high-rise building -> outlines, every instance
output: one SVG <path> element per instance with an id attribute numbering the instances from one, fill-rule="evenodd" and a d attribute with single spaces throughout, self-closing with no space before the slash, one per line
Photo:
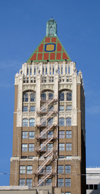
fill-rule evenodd
<path id="1" fill-rule="evenodd" d="M 10 178 L 10 185 L 27 185 L 30 187 L 45 185 L 51 185 L 54 187 L 61 187 L 64 194 L 75 194 L 73 193 L 81 194 L 85 193 L 85 166 L 85 99 L 82 75 L 80 70 L 77 74 L 76 63 L 71 61 L 71 60 L 57 36 L 57 24 L 52 17 L 47 23 L 46 30 L 46 35 L 39 45 L 27 61 L 27 62 L 22 65 L 22 69 L 15 76 L 15 97 L 14 116 L 13 139 L 13 155 L 11 159 Z"/>

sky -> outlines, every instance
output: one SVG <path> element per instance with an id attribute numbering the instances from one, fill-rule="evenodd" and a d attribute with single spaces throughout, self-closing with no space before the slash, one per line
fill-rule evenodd
<path id="1" fill-rule="evenodd" d="M 22 63 L 26 62 L 30 56 L 45 36 L 46 34 L 46 23 L 52 16 L 57 23 L 58 36 L 62 44 L 70 57 L 72 61 L 76 62 L 76 67 L 78 71 L 81 70 L 83 75 L 85 94 L 86 99 L 85 103 L 86 107 L 86 167 L 100 167 L 100 99 L 100 54 L 100 0 L 49 0 L 7 0 L 0 0 L 0 103 L 1 101 L 0 110 L 0 186 L 9 185 L 10 159 L 12 156 L 13 127 L 14 98 L 14 76 L 19 70 L 22 66 Z"/>

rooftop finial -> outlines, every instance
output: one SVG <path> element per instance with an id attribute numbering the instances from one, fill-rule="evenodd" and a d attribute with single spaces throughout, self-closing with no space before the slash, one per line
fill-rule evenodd
<path id="1" fill-rule="evenodd" d="M 51 19 L 47 21 L 46 30 L 46 36 L 57 36 L 57 24 L 55 20 L 54 20 L 52 16 Z"/>

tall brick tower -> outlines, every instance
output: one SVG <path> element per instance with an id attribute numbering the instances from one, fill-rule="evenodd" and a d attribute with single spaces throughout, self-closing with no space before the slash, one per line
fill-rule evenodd
<path id="1" fill-rule="evenodd" d="M 13 155 L 11 159 L 10 178 L 10 185 L 27 185 L 30 187 L 52 184 L 53 187 L 61 187 L 64 194 L 85 194 L 85 175 L 85 158 L 85 100 L 82 75 L 82 72 L 77 73 L 76 64 L 71 60 L 57 36 L 57 24 L 52 17 L 47 23 L 46 31 L 46 35 L 39 45 L 29 58 L 26 63 L 22 64 L 22 69 L 15 76 L 15 99 L 14 116 L 13 139 Z"/>

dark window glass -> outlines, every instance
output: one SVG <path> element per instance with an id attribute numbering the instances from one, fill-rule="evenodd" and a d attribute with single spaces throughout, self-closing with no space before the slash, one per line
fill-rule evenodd
<path id="1" fill-rule="evenodd" d="M 64 166 L 62 165 L 58 165 L 58 173 L 63 173 L 64 171 Z"/>
<path id="2" fill-rule="evenodd" d="M 49 118 L 51 119 L 48 119 L 48 125 L 52 125 L 53 123 L 53 118 Z"/>
<path id="3" fill-rule="evenodd" d="M 66 180 L 65 178 L 65 187 L 70 187 L 71 185 L 71 179 L 67 178 Z"/>
<path id="4" fill-rule="evenodd" d="M 29 144 L 29 151 L 34 151 L 34 144 Z"/>
<path id="5" fill-rule="evenodd" d="M 30 131 L 29 134 L 29 139 L 34 139 L 34 131 Z"/>
<path id="6" fill-rule="evenodd" d="M 41 99 L 42 101 L 46 101 L 46 94 L 44 93 L 41 94 Z"/>
<path id="7" fill-rule="evenodd" d="M 51 185 L 51 179 L 46 179 L 46 185 Z"/>
<path id="8" fill-rule="evenodd" d="M 52 100 L 53 98 L 53 93 L 49 93 L 49 100 Z"/>
<path id="9" fill-rule="evenodd" d="M 65 131 L 59 131 L 59 138 L 65 138 Z"/>
<path id="10" fill-rule="evenodd" d="M 23 119 L 23 126 L 28 126 L 28 119 Z"/>
<path id="11" fill-rule="evenodd" d="M 25 186 L 25 179 L 19 179 L 19 186 Z"/>
<path id="12" fill-rule="evenodd" d="M 59 121 L 59 126 L 64 126 L 64 118 L 60 118 Z"/>
<path id="13" fill-rule="evenodd" d="M 23 95 L 23 102 L 28 102 L 28 95 L 29 94 L 25 93 Z"/>
<path id="14" fill-rule="evenodd" d="M 26 186 L 32 187 L 32 179 L 27 179 L 26 184 L 28 185 Z"/>
<path id="15" fill-rule="evenodd" d="M 66 138 L 71 138 L 72 136 L 72 131 L 66 131 Z"/>
<path id="16" fill-rule="evenodd" d="M 58 180 L 58 187 L 63 187 L 64 185 L 64 179 L 60 178 Z"/>
<path id="17" fill-rule="evenodd" d="M 71 126 L 71 118 L 66 118 L 66 126 Z"/>
<path id="18" fill-rule="evenodd" d="M 22 133 L 22 139 L 27 139 L 28 137 L 28 132 L 24 131 Z"/>
<path id="19" fill-rule="evenodd" d="M 27 112 L 28 110 L 28 106 L 24 106 L 23 108 L 23 112 Z"/>
<path id="20" fill-rule="evenodd" d="M 35 119 L 30 119 L 29 122 L 29 126 L 35 126 Z"/>
<path id="21" fill-rule="evenodd" d="M 71 165 L 65 165 L 65 173 L 70 173 L 71 171 Z"/>
<path id="22" fill-rule="evenodd" d="M 64 101 L 64 93 L 59 93 L 59 101 Z"/>
<path id="23" fill-rule="evenodd" d="M 35 112 L 35 106 L 30 106 L 30 112 Z"/>
<path id="24" fill-rule="evenodd" d="M 35 101 L 35 93 L 32 93 L 30 97 L 30 101 L 33 102 Z"/>
<path id="25" fill-rule="evenodd" d="M 67 95 L 67 101 L 72 101 L 72 93 L 68 92 Z"/>

